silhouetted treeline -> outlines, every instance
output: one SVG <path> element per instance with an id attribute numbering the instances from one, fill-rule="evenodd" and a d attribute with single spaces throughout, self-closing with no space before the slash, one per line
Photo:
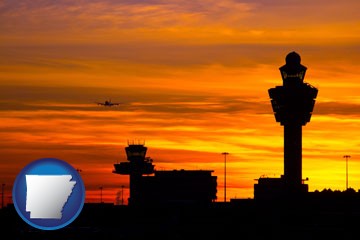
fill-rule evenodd
<path id="1" fill-rule="evenodd" d="M 315 189 L 314 194 L 318 194 L 331 195 L 344 195 L 349 196 L 358 194 L 359 196 L 360 194 L 360 190 L 356 191 L 356 190 L 352 188 L 348 188 L 348 189 L 342 191 L 340 190 L 333 190 L 329 188 L 328 189 L 324 188 L 322 191 L 316 190 Z"/>

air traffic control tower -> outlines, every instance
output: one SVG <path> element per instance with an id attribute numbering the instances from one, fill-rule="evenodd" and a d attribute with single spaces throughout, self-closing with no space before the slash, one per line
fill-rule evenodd
<path id="1" fill-rule="evenodd" d="M 284 85 L 271 88 L 268 91 L 276 121 L 280 123 L 284 128 L 284 175 L 280 178 L 271 178 L 273 179 L 262 178 L 258 179 L 258 183 L 254 187 L 255 198 L 270 197 L 274 194 L 283 195 L 291 195 L 306 192 L 308 191 L 308 187 L 302 178 L 302 126 L 305 126 L 310 121 L 318 91 L 318 89 L 309 84 L 304 82 L 304 79 L 307 68 L 300 63 L 301 61 L 300 55 L 295 52 L 290 52 L 286 57 L 286 64 L 279 68 Z"/>
<path id="2" fill-rule="evenodd" d="M 113 174 L 130 175 L 130 195 L 128 199 L 128 204 L 135 207 L 140 206 L 169 206 L 190 205 L 205 206 L 217 199 L 217 177 L 212 175 L 213 170 L 159 170 L 155 170 L 155 165 L 153 165 L 153 161 L 150 157 L 146 157 L 147 147 L 142 143 L 134 143 L 129 143 L 125 149 L 128 161 L 114 164 Z"/>
<path id="3" fill-rule="evenodd" d="M 147 147 L 144 146 L 144 144 L 129 143 L 127 147 L 125 147 L 128 162 L 122 162 L 114 164 L 115 170 L 112 172 L 119 174 L 126 175 L 130 175 L 130 190 L 129 205 L 136 205 L 139 200 L 142 192 L 141 187 L 142 177 L 145 173 L 146 175 L 154 173 L 154 167 L 155 167 L 152 163 L 152 159 L 146 157 Z"/>

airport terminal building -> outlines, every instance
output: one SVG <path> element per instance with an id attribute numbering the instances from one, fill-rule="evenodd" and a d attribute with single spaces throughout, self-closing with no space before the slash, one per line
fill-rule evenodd
<path id="1" fill-rule="evenodd" d="M 142 144 L 130 144 L 125 148 L 128 162 L 121 162 L 114 165 L 114 174 L 130 175 L 130 190 L 129 205 L 161 205 L 188 204 L 205 205 L 217 200 L 217 176 L 212 176 L 213 170 L 159 170 L 155 170 L 152 160 L 146 156 L 147 147 Z"/>

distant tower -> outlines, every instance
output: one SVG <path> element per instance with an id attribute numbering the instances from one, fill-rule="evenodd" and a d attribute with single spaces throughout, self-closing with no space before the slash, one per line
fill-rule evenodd
<path id="1" fill-rule="evenodd" d="M 283 86 L 277 86 L 268 90 L 276 121 L 280 123 L 284 128 L 284 182 L 288 190 L 296 191 L 300 190 L 302 191 L 307 190 L 307 185 L 303 185 L 302 174 L 302 126 L 305 126 L 310 120 L 313 110 L 318 92 L 318 89 L 303 81 L 304 79 L 307 68 L 300 64 L 301 58 L 296 52 L 290 52 L 286 57 L 286 64 L 279 68 L 283 82 Z"/>
<path id="2" fill-rule="evenodd" d="M 150 174 L 154 173 L 154 166 L 151 159 L 146 157 L 147 147 L 140 143 L 136 143 L 128 143 L 128 146 L 125 148 L 128 162 L 122 162 L 114 165 L 115 170 L 113 172 L 117 174 L 130 175 L 130 190 L 129 205 L 135 204 L 140 198 L 139 196 L 141 192 L 141 180 L 143 174 Z"/>

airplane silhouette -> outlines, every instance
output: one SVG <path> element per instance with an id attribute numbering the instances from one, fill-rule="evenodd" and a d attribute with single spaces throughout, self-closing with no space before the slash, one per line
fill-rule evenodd
<path id="1" fill-rule="evenodd" d="M 114 103 L 110 100 L 112 99 L 108 100 L 104 101 L 106 102 L 95 102 L 99 105 L 111 107 L 116 105 L 120 105 L 120 103 Z"/>

